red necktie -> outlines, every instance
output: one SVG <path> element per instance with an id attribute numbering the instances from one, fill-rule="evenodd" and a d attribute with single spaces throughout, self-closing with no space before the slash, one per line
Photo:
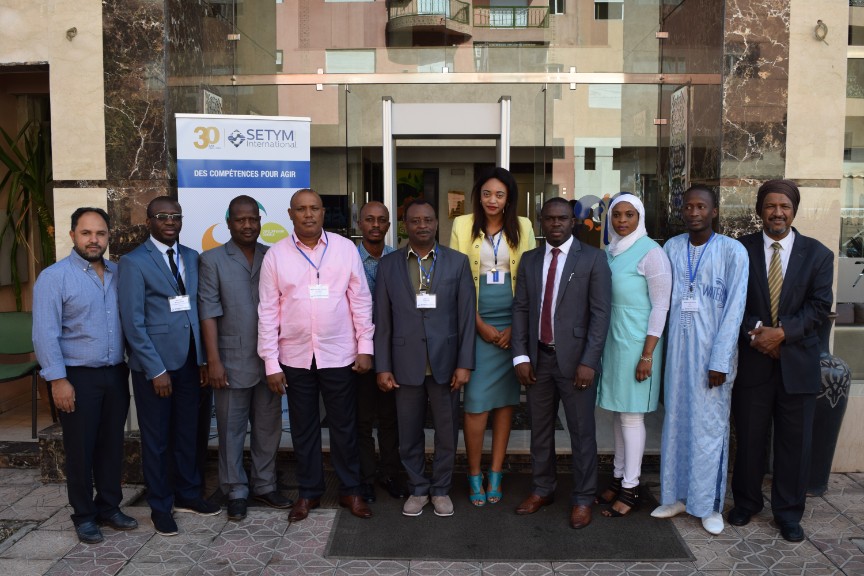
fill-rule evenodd
<path id="1" fill-rule="evenodd" d="M 557 264 L 557 257 L 561 251 L 558 247 L 551 249 L 552 257 L 548 270 L 545 285 L 544 296 L 541 313 L 540 341 L 545 344 L 553 344 L 554 338 L 552 323 L 552 313 L 554 292 Z"/>

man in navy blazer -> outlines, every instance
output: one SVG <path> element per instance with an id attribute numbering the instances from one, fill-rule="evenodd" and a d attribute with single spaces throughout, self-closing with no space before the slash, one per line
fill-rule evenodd
<path id="1" fill-rule="evenodd" d="M 159 196 L 148 204 L 146 225 L 151 235 L 143 244 L 121 258 L 119 265 L 119 292 L 121 321 L 129 350 L 129 360 L 141 437 L 143 471 L 152 521 L 157 532 L 167 536 L 179 533 L 171 509 L 207 515 L 219 514 L 220 508 L 201 499 L 201 481 L 196 450 L 200 388 L 206 381 L 205 358 L 199 328 L 197 299 L 198 279 L 198 253 L 178 243 L 183 215 L 179 203 L 171 197 Z"/>
<path id="2" fill-rule="evenodd" d="M 729 524 L 743 526 L 764 507 L 761 489 L 765 468 L 765 447 L 773 421 L 773 470 L 771 510 L 783 538 L 794 543 L 804 539 L 800 523 L 805 507 L 816 396 L 820 389 L 819 328 L 826 319 L 832 305 L 833 253 L 819 242 L 801 234 L 791 226 L 800 202 L 800 194 L 796 184 L 788 180 L 771 180 L 763 184 L 757 192 L 756 211 L 762 220 L 763 230 L 740 238 L 748 253 L 750 266 L 746 305 L 739 338 L 739 369 L 732 395 L 732 409 L 737 435 L 737 450 L 732 481 L 734 506 L 728 513 Z M 772 285 L 778 295 L 772 308 Z"/>

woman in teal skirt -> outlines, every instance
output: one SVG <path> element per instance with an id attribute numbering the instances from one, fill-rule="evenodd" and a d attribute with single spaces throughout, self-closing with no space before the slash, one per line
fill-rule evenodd
<path id="1" fill-rule="evenodd" d="M 502 497 L 502 469 L 510 433 L 514 406 L 520 403 L 520 390 L 513 367 L 510 349 L 511 309 L 517 268 L 523 253 L 537 246 L 530 220 L 517 216 L 518 186 L 508 170 L 499 167 L 477 180 L 472 191 L 473 214 L 457 217 L 453 224 L 450 247 L 468 255 L 478 296 L 476 323 L 477 329 L 475 370 L 468 385 L 464 389 L 464 436 L 469 470 L 470 500 L 476 506 L 498 503 Z M 484 436 L 490 412 L 492 416 L 492 452 L 487 485 L 484 490 L 481 462 Z"/>

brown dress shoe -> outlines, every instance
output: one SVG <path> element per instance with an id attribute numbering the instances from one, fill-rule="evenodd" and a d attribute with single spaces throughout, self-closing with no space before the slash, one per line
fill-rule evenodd
<path id="1" fill-rule="evenodd" d="M 588 505 L 576 505 L 572 507 L 570 519 L 570 526 L 574 529 L 580 529 L 585 527 L 591 523 L 591 507 Z"/>
<path id="2" fill-rule="evenodd" d="M 372 512 L 361 495 L 345 495 L 344 496 L 340 496 L 339 501 L 340 506 L 350 509 L 351 514 L 359 518 L 367 519 L 372 517 Z"/>
<path id="3" fill-rule="evenodd" d="M 553 502 L 554 498 L 550 496 L 548 497 L 543 497 L 532 493 L 516 508 L 515 513 L 518 515 L 528 515 L 537 512 L 541 507 L 549 505 Z"/>
<path id="4" fill-rule="evenodd" d="M 320 504 L 320 499 L 315 499 L 299 498 L 293 508 L 288 517 L 290 522 L 295 522 L 303 520 L 308 516 L 310 510 L 318 508 Z"/>

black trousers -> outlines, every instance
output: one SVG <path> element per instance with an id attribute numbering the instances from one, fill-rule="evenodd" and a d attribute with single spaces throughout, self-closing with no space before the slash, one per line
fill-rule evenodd
<path id="1" fill-rule="evenodd" d="M 281 365 L 287 381 L 286 387 L 292 440 L 297 461 L 297 475 L 300 498 L 317 499 L 323 495 L 325 488 L 321 439 L 319 396 L 323 398 L 329 429 L 332 465 L 340 481 L 339 495 L 354 495 L 360 492 L 360 472 L 357 445 L 356 401 L 356 389 L 351 366 L 335 368 L 317 368 L 314 358 L 310 369 L 293 368 Z"/>
<path id="2" fill-rule="evenodd" d="M 124 451 L 124 427 L 127 417 L 130 397 L 128 380 L 129 372 L 125 362 L 114 366 L 98 368 L 76 367 L 66 367 L 67 378 L 75 389 L 75 411 L 71 413 L 60 412 L 59 416 L 63 432 L 68 499 L 74 511 L 71 517 L 75 525 L 110 516 L 118 510 L 122 498 L 121 481 Z M 96 490 L 95 499 L 93 493 L 94 483 Z"/>
<path id="3" fill-rule="evenodd" d="M 731 410 L 734 418 L 737 438 L 737 448 L 732 483 L 732 489 L 735 505 L 754 515 L 763 509 L 762 482 L 766 469 L 766 445 L 772 422 L 774 427 L 773 450 L 773 475 L 771 497 L 772 512 L 777 523 L 801 521 L 805 506 L 811 455 L 812 433 L 817 394 L 788 394 L 783 385 L 779 361 L 776 361 L 770 377 L 758 385 L 750 387 L 737 387 L 733 389 Z"/>
<path id="4" fill-rule="evenodd" d="M 373 370 L 363 374 L 356 375 L 358 406 L 357 420 L 358 424 L 358 444 L 361 481 L 367 484 L 374 483 L 376 476 L 383 478 L 396 476 L 400 471 L 400 463 L 395 394 L 382 392 L 377 385 L 376 374 Z M 375 439 L 372 434 L 377 424 L 378 449 L 380 453 L 380 465 L 376 465 Z"/>

